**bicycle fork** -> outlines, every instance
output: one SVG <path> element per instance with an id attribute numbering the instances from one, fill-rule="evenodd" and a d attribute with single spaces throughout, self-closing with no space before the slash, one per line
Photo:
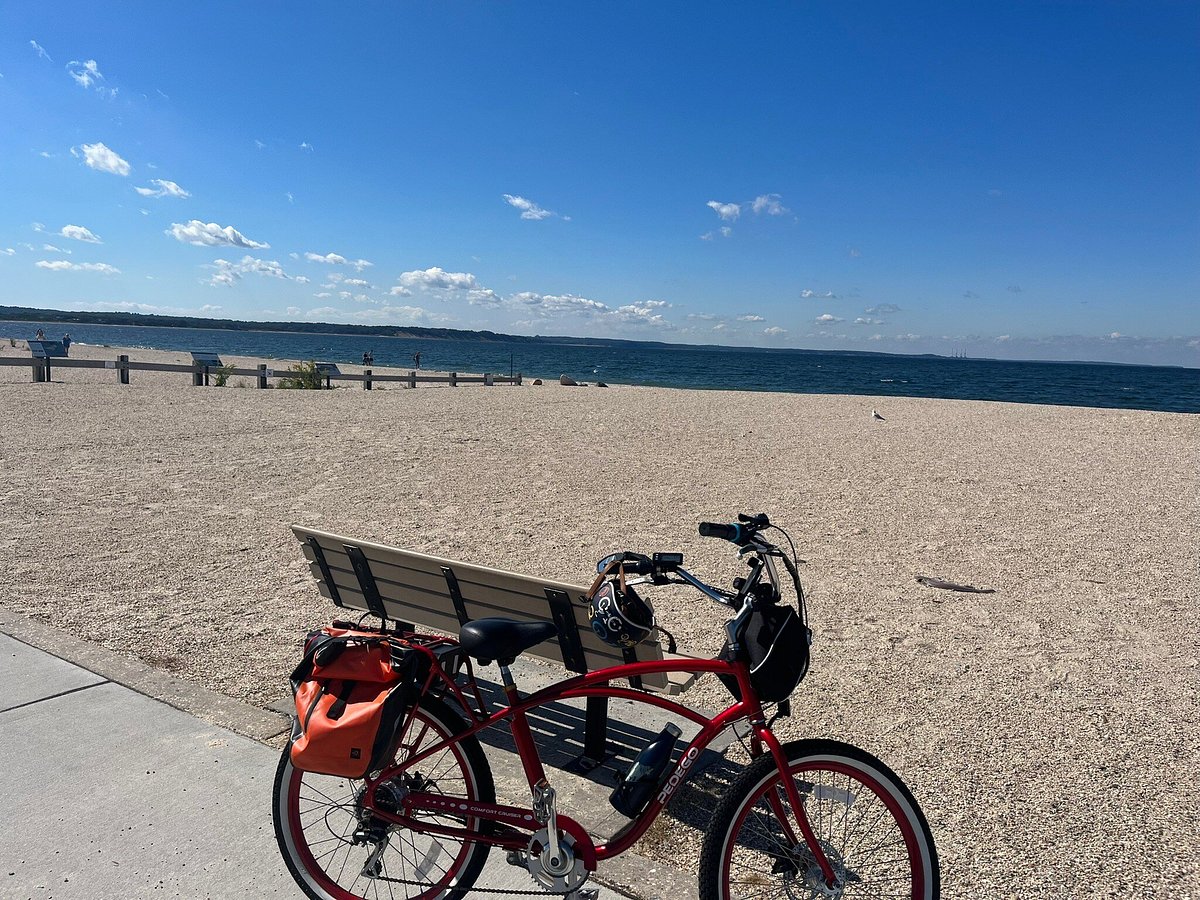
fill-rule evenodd
<path id="1" fill-rule="evenodd" d="M 803 841 L 799 840 L 791 826 L 787 812 L 776 791 L 771 791 L 768 802 L 791 846 L 796 848 L 802 843 L 806 846 L 820 869 L 827 887 L 832 889 L 837 886 L 838 878 L 828 858 L 816 837 L 808 818 L 802 798 L 790 773 L 788 761 L 780 744 L 772 732 L 757 722 L 757 744 L 765 744 L 772 756 L 780 773 L 786 798 L 799 825 Z"/>

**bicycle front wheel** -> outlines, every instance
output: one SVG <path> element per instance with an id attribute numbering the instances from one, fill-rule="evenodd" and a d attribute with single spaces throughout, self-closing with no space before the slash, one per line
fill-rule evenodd
<path id="1" fill-rule="evenodd" d="M 893 898 L 897 900 L 937 900 L 940 894 L 940 876 L 935 846 L 927 821 L 908 789 L 890 769 L 872 755 L 850 745 L 828 740 L 802 740 L 783 745 L 789 776 L 793 780 L 816 838 L 836 877 L 836 884 L 828 885 L 814 855 L 809 850 L 786 795 L 783 777 L 770 754 L 758 758 L 740 775 L 716 809 L 704 840 L 699 871 L 701 900 L 748 900 L 752 898 Z"/>
<path id="2" fill-rule="evenodd" d="M 454 900 L 464 897 L 480 873 L 490 849 L 490 844 L 399 828 L 373 816 L 363 805 L 364 785 L 362 781 L 303 772 L 291 765 L 290 746 L 284 750 L 275 778 L 273 808 L 276 839 L 293 878 L 313 900 L 359 900 L 382 897 L 410 900 Z M 477 739 L 473 735 L 448 746 L 409 769 L 405 769 L 376 790 L 377 806 L 396 804 L 406 791 L 414 790 L 485 802 L 496 801 L 492 773 Z M 422 698 L 400 739 L 395 759 L 398 764 L 466 729 L 461 718 L 443 703 L 433 698 Z M 479 819 L 429 815 L 430 822 L 445 826 L 479 828 Z"/>

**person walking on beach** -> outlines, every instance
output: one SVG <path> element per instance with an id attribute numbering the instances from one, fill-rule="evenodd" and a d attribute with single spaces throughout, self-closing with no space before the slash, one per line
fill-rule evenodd
<path id="1" fill-rule="evenodd" d="M 69 348 L 72 342 L 71 336 L 67 333 L 65 333 L 62 340 L 64 356 L 67 356 L 69 352 Z"/>
<path id="2" fill-rule="evenodd" d="M 363 366 L 371 366 L 373 363 L 373 355 L 372 351 L 368 351 L 363 354 Z"/>
<path id="3" fill-rule="evenodd" d="M 44 330 L 40 328 L 35 332 L 35 339 L 40 341 L 45 339 Z"/>
<path id="4" fill-rule="evenodd" d="M 413 354 L 412 358 L 414 363 L 414 369 L 420 369 L 420 363 L 421 353 L 422 352 L 418 351 Z"/>

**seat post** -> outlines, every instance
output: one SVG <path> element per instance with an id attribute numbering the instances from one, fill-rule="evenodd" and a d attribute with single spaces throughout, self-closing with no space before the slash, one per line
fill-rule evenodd
<path id="1" fill-rule="evenodd" d="M 509 667 L 507 664 L 499 663 L 499 669 L 503 685 L 507 692 L 514 691 L 516 686 Z"/>

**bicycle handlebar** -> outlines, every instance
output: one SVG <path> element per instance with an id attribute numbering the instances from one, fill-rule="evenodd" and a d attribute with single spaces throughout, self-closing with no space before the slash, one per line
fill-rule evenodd
<path id="1" fill-rule="evenodd" d="M 726 524 L 722 523 L 704 522 L 699 523 L 699 534 L 703 536 L 720 538 L 741 546 L 749 544 L 760 530 L 770 527 L 769 519 L 765 513 L 761 513 L 754 516 L 743 514 L 738 515 L 739 522 Z"/>

